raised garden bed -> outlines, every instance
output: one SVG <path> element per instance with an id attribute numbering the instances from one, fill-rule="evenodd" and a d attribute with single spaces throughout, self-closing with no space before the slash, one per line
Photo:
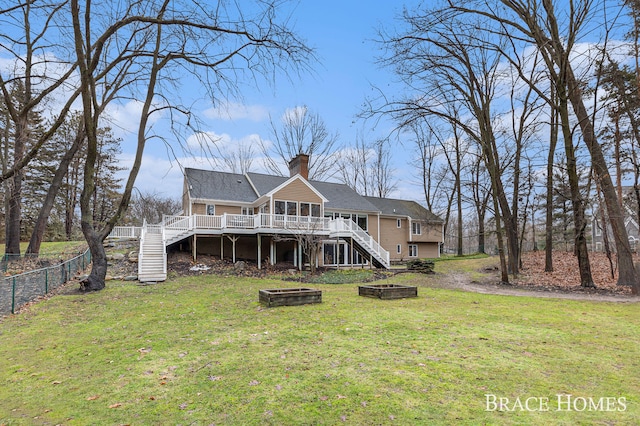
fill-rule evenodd
<path id="1" fill-rule="evenodd" d="M 322 303 L 322 291 L 309 288 L 284 288 L 282 289 L 267 289 L 259 291 L 259 301 L 268 307 L 283 306 L 299 305 L 315 303 Z"/>
<path id="2" fill-rule="evenodd" d="M 361 296 L 374 297 L 382 299 L 397 299 L 402 298 L 417 297 L 417 287 L 413 286 L 407 286 L 395 284 L 382 284 L 378 285 L 369 285 L 359 286 L 359 295 Z"/>

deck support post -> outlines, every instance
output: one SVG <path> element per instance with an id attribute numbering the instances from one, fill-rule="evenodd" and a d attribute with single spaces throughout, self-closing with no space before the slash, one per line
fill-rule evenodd
<path id="1" fill-rule="evenodd" d="M 350 264 L 352 270 L 354 267 L 354 253 L 355 251 L 353 243 L 353 237 L 350 237 L 350 253 L 349 253 L 351 261 Z"/>
<path id="2" fill-rule="evenodd" d="M 236 241 L 237 241 L 239 237 L 235 235 L 227 235 L 227 239 L 228 237 L 232 242 L 232 263 L 236 264 Z"/>
<path id="3" fill-rule="evenodd" d="M 220 260 L 223 261 L 224 257 L 224 236 L 225 235 L 221 234 L 220 239 Z"/>
<path id="4" fill-rule="evenodd" d="M 272 237 L 270 243 L 270 262 L 272 266 L 276 264 L 276 244 Z"/>
<path id="5" fill-rule="evenodd" d="M 261 235 L 259 232 L 257 235 L 257 266 L 260 271 L 261 268 Z"/>
<path id="6" fill-rule="evenodd" d="M 193 261 L 196 262 L 197 260 L 197 234 L 194 233 L 193 237 L 192 252 Z"/>
<path id="7" fill-rule="evenodd" d="M 297 268 L 298 266 L 297 246 L 297 242 L 294 242 L 294 248 L 293 252 L 294 256 L 294 267 Z"/>

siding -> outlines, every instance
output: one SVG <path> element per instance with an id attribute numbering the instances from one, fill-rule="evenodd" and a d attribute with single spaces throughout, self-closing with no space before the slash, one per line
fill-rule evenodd
<path id="1" fill-rule="evenodd" d="M 230 214 L 241 214 L 241 206 L 234 206 L 215 204 L 215 215 L 221 215 L 225 213 Z M 206 204 L 200 203 L 194 203 L 192 207 L 192 214 L 206 215 Z"/>
<path id="2" fill-rule="evenodd" d="M 391 260 L 406 260 L 408 257 L 408 221 L 405 219 L 401 219 L 401 229 L 397 228 L 397 222 L 396 218 L 388 218 L 380 217 L 380 243 L 385 250 L 389 251 Z M 402 250 L 400 254 L 397 253 L 397 244 L 401 245 Z"/>
<path id="3" fill-rule="evenodd" d="M 412 242 L 442 242 L 443 238 L 442 231 L 442 225 L 429 224 L 421 222 L 421 235 L 411 235 Z M 411 221 L 414 223 L 417 221 Z"/>
<path id="4" fill-rule="evenodd" d="M 322 205 L 322 199 L 311 189 L 303 182 L 300 180 L 296 179 L 286 186 L 272 195 L 273 200 L 294 201 L 310 202 Z"/>

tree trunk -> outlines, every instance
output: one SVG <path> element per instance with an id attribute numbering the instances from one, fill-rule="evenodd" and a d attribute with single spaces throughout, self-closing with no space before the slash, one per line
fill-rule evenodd
<path id="1" fill-rule="evenodd" d="M 570 187 L 574 224 L 574 248 L 578 261 L 580 277 L 581 287 L 590 288 L 595 287 L 592 276 L 589 259 L 587 242 L 585 234 L 586 225 L 584 204 L 580 193 L 579 180 L 577 169 L 577 164 L 570 126 L 568 105 L 565 91 L 563 86 L 559 85 L 558 99 L 559 101 L 559 111 L 564 142 L 567 165 L 567 173 Z"/>
<path id="2" fill-rule="evenodd" d="M 478 253 L 482 254 L 486 254 L 485 241 L 485 215 L 486 209 L 481 213 L 483 214 L 478 213 Z"/>
<path id="3" fill-rule="evenodd" d="M 557 96 L 553 85 L 551 85 L 552 91 L 550 98 L 551 100 L 550 134 L 549 149 L 547 159 L 546 194 L 546 207 L 545 230 L 545 272 L 553 272 L 553 209 L 554 205 L 553 196 L 553 173 L 555 154 L 558 138 L 558 123 Z"/>
<path id="4" fill-rule="evenodd" d="M 460 155 L 458 152 L 456 155 L 457 159 L 458 173 L 457 171 L 455 181 L 457 196 L 457 212 L 458 216 L 457 223 L 458 232 L 457 245 L 457 252 L 458 256 L 462 256 L 464 254 L 463 247 L 463 234 L 464 228 L 463 224 L 462 197 L 460 177 Z"/>
<path id="5" fill-rule="evenodd" d="M 497 243 L 500 263 L 501 279 L 501 284 L 509 284 L 508 268 L 506 259 L 505 254 L 502 229 L 498 204 L 497 197 L 493 196 L 494 204 L 495 215 L 496 231 Z"/>
<path id="6" fill-rule="evenodd" d="M 84 139 L 84 133 L 80 130 L 77 134 L 73 144 L 63 157 L 51 183 L 44 201 L 41 208 L 32 233 L 29 245 L 25 254 L 38 255 L 46 228 L 49 216 L 56 197 L 63 182 L 65 176 L 68 172 L 69 165 L 73 159 L 81 144 Z"/>
<path id="7" fill-rule="evenodd" d="M 640 294 L 640 282 L 634 266 L 632 254 L 624 221 L 624 212 L 620 207 L 613 184 L 602 149 L 595 136 L 592 122 L 582 98 L 581 90 L 570 66 L 568 66 L 567 79 L 568 95 L 581 128 L 585 143 L 590 153 L 594 170 L 601 186 L 610 221 L 617 250 L 618 266 L 619 275 L 617 285 L 626 286 L 631 286 L 633 294 Z"/>
<path id="8" fill-rule="evenodd" d="M 86 291 L 98 291 L 105 288 L 105 279 L 107 271 L 107 259 L 105 250 L 103 244 L 103 239 L 99 234 L 94 231 L 92 225 L 88 222 L 82 219 L 82 227 L 85 238 L 88 244 L 91 255 L 91 261 L 92 263 L 91 272 L 87 278 L 81 284 L 81 290 Z"/>
<path id="9" fill-rule="evenodd" d="M 8 208 L 6 215 L 5 253 L 9 258 L 16 257 L 20 257 L 21 252 L 20 247 L 21 236 L 22 194 L 23 169 L 18 169 L 11 179 Z M 28 124 L 27 116 L 21 116 L 16 125 L 13 155 L 14 165 L 22 160 L 26 143 Z"/>

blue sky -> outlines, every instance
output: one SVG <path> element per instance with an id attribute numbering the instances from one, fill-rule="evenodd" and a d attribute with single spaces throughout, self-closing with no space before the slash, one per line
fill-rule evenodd
<path id="1" fill-rule="evenodd" d="M 297 4 L 293 3 L 292 21 L 297 32 L 315 51 L 319 61 L 312 65 L 314 71 L 291 81 L 281 77 L 274 87 L 251 88 L 243 90 L 243 99 L 228 100 L 228 109 L 213 109 L 211 105 L 204 105 L 199 113 L 204 119 L 203 130 L 221 137 L 221 149 L 241 143 L 255 144 L 258 136 L 263 139 L 270 139 L 269 114 L 276 120 L 289 108 L 304 105 L 321 116 L 330 132 L 338 132 L 340 144 L 352 145 L 358 132 L 371 139 L 388 135 L 389 127 L 380 126 L 371 130 L 372 124 L 357 121 L 356 116 L 366 96 L 372 93 L 371 84 L 386 87 L 392 78 L 388 71 L 380 69 L 374 59 L 381 53 L 373 40 L 380 25 L 390 26 L 402 9 L 403 3 L 387 1 L 340 1 L 334 0 L 316 1 L 302 0 Z M 166 147 L 157 141 L 151 141 L 147 148 L 145 158 L 136 186 L 140 191 L 160 193 L 164 196 L 179 197 L 182 191 L 182 178 L 179 165 L 170 159 Z M 411 168 L 406 166 L 408 159 L 403 149 L 395 149 L 392 157 L 398 188 L 392 196 L 420 200 L 422 196 L 420 189 L 411 182 Z M 179 163 L 184 166 L 218 169 L 216 164 L 204 159 L 197 160 L 178 153 Z M 124 144 L 123 165 L 128 165 L 131 154 Z M 134 116 L 125 110 L 121 113 L 125 118 Z"/>

